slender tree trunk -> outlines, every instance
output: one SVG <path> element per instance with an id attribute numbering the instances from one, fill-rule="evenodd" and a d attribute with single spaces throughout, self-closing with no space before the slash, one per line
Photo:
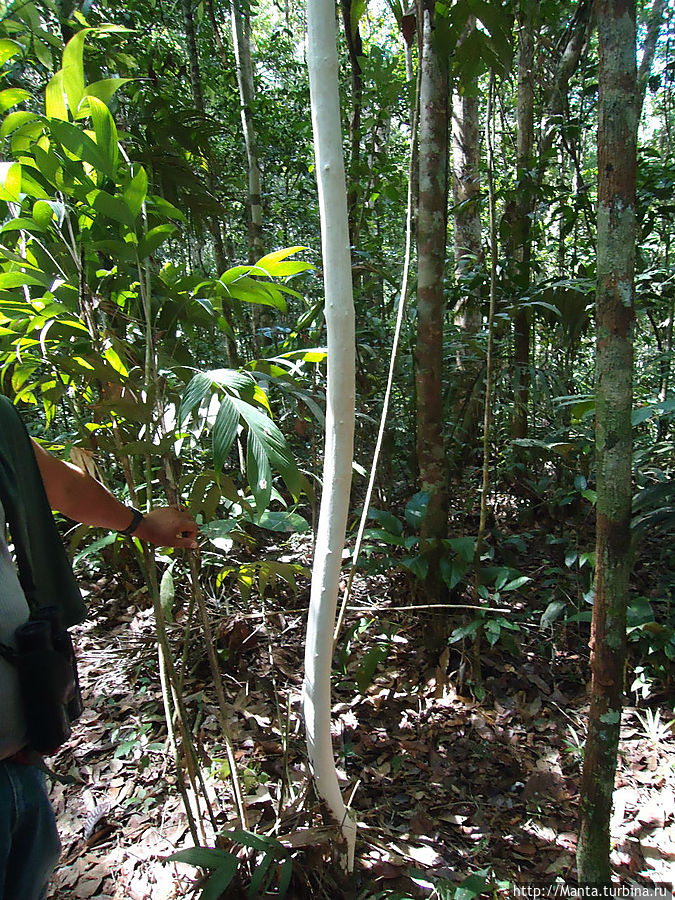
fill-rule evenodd
<path id="1" fill-rule="evenodd" d="M 534 81 L 533 74 L 536 9 L 527 6 L 523 13 L 519 29 L 518 54 L 517 133 L 518 195 L 515 205 L 514 239 L 513 252 L 516 289 L 521 296 L 526 294 L 530 283 L 531 243 L 530 223 L 534 204 L 534 187 L 531 174 L 534 137 Z M 531 308 L 518 305 L 513 318 L 513 355 L 515 386 L 511 433 L 513 439 L 526 438 L 528 430 L 528 414 L 530 379 Z"/>
<path id="2" fill-rule="evenodd" d="M 196 110 L 203 116 L 205 111 L 198 54 L 192 9 L 192 0 L 181 0 L 181 7 L 185 32 L 189 74 L 192 93 Z M 209 223 L 209 229 L 212 235 L 214 244 L 214 254 L 217 270 L 220 275 L 227 268 L 220 223 L 216 218 L 210 218 Z M 215 195 L 215 182 L 213 161 L 211 152 L 209 147 L 207 164 L 209 169 L 209 183 L 211 190 Z"/>
<path id="3" fill-rule="evenodd" d="M 440 542 L 447 534 L 448 495 L 447 488 L 447 467 L 444 443 L 442 391 L 443 351 L 444 277 L 446 243 L 448 123 L 448 69 L 434 38 L 434 0 L 421 0 L 419 18 L 422 30 L 420 102 L 418 248 L 417 328 L 416 347 L 417 452 L 420 488 L 429 494 L 428 510 L 422 524 L 422 546 L 430 562 L 428 589 L 438 595 L 442 590 L 438 567 L 441 549 Z"/>
<path id="4" fill-rule="evenodd" d="M 599 38 L 598 159 L 598 220 L 596 324 L 596 440 L 597 504 L 595 596 L 590 640 L 592 681 L 591 704 L 581 789 L 580 829 L 577 856 L 579 879 L 584 884 L 609 884 L 611 879 L 609 829 L 623 698 L 626 608 L 629 591 L 632 433 L 631 429 L 634 297 L 634 265 L 636 229 L 635 196 L 637 130 L 637 96 L 634 0 L 598 0 L 597 14 Z"/>
<path id="5" fill-rule="evenodd" d="M 326 406 L 326 433 L 322 496 L 315 549 L 307 630 L 303 700 L 308 752 L 318 793 L 340 827 L 347 846 L 347 869 L 353 869 L 356 825 L 347 812 L 337 779 L 331 739 L 331 669 L 333 633 L 350 494 L 353 451 L 355 385 L 355 328 L 351 278 L 351 263 L 338 87 L 338 65 L 335 16 L 332 0 L 308 0 L 308 62 L 321 226 L 328 353 L 328 372 Z"/>
<path id="6" fill-rule="evenodd" d="M 479 98 L 474 95 L 456 92 L 453 97 L 452 130 L 453 161 L 454 241 L 455 276 L 462 295 L 455 309 L 455 321 L 470 343 L 482 326 L 480 289 L 463 287 L 462 281 L 483 265 L 482 231 L 480 209 L 480 121 Z M 455 380 L 455 420 L 458 424 L 458 441 L 463 449 L 461 462 L 473 453 L 478 432 L 480 409 L 479 393 L 476 389 L 480 367 L 474 352 L 468 352 L 464 346 L 456 352 L 457 374 Z M 476 27 L 473 19 L 468 26 L 468 33 Z"/>
<path id="7" fill-rule="evenodd" d="M 263 231 L 263 214 L 261 194 L 261 174 L 256 135 L 252 112 L 252 104 L 255 94 L 253 70 L 250 47 L 250 17 L 242 13 L 237 0 L 231 0 L 231 25 L 241 109 L 241 119 L 247 157 L 248 181 L 249 262 L 253 263 L 264 255 Z"/>

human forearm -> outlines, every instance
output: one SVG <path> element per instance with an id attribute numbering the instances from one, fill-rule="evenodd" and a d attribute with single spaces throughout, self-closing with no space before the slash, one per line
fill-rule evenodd
<path id="1" fill-rule="evenodd" d="M 133 512 L 101 484 L 84 471 L 73 465 L 60 460 L 50 454 L 33 441 L 34 450 L 49 502 L 53 508 L 76 521 L 117 531 L 124 531 L 132 522 Z M 164 507 L 151 510 L 143 519 L 134 533 L 140 538 L 157 545 L 194 547 L 197 527 L 189 513 L 174 507 Z"/>

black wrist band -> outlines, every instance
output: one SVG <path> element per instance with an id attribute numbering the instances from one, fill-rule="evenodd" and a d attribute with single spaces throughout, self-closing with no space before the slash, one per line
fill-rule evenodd
<path id="1" fill-rule="evenodd" d="M 128 527 L 120 531 L 121 534 L 128 536 L 133 535 L 143 520 L 144 514 L 139 510 L 133 507 L 127 507 L 133 513 L 133 517 Z"/>

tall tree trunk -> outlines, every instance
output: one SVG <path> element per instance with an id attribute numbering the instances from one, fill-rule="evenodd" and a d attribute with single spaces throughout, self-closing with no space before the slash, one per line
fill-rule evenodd
<path id="1" fill-rule="evenodd" d="M 463 287 L 462 282 L 463 277 L 468 279 L 475 270 L 483 265 L 482 231 L 480 209 L 480 125 L 479 98 L 474 95 L 456 92 L 453 97 L 452 130 L 453 163 L 454 241 L 455 276 L 462 294 L 455 310 L 455 321 L 469 342 L 474 339 L 482 324 L 480 289 Z M 455 420 L 458 424 L 457 438 L 463 449 L 461 461 L 474 451 L 479 423 L 480 403 L 477 389 L 477 381 L 481 366 L 475 359 L 475 353 L 463 347 L 457 351 L 457 374 L 455 380 Z M 468 33 L 476 27 L 473 19 L 467 29 Z"/>
<path id="2" fill-rule="evenodd" d="M 203 117 L 205 114 L 205 107 L 201 81 L 201 76 L 192 8 L 192 0 L 181 0 L 181 7 L 185 31 L 188 62 L 188 68 L 193 99 L 196 109 Z M 217 219 L 212 217 L 209 221 L 209 227 L 214 243 L 214 254 L 217 270 L 220 275 L 227 267 L 221 230 L 220 223 Z M 215 180 L 212 154 L 209 147 L 208 153 L 209 185 L 215 195 Z M 228 347 L 232 346 L 228 340 Z"/>
<path id="3" fill-rule="evenodd" d="M 331 669 L 333 633 L 350 494 L 353 451 L 355 382 L 355 329 L 347 207 L 339 102 L 335 14 L 332 0 L 308 0 L 308 65 L 321 225 L 328 355 L 328 373 L 326 403 L 326 433 L 322 496 L 315 549 L 307 630 L 303 700 L 309 758 L 319 795 L 338 824 L 347 845 L 347 869 L 353 869 L 356 825 L 347 812 L 337 779 L 330 727 L 331 703 Z"/>
<path id="4" fill-rule="evenodd" d="M 527 5 L 521 14 L 518 48 L 517 140 L 518 196 L 515 203 L 514 240 L 513 248 L 516 289 L 521 296 L 526 295 L 530 280 L 531 246 L 530 222 L 534 204 L 534 193 L 531 173 L 534 136 L 534 81 L 533 74 L 536 8 Z M 517 439 L 527 437 L 530 376 L 531 313 L 529 307 L 517 305 L 513 319 L 513 357 L 515 386 L 511 433 L 512 438 Z"/>
<path id="5" fill-rule="evenodd" d="M 442 388 L 443 358 L 444 271 L 446 246 L 448 123 L 448 69 L 435 40 L 434 0 L 420 0 L 419 20 L 422 31 L 420 101 L 418 248 L 417 328 L 416 347 L 417 453 L 420 489 L 428 493 L 429 500 L 421 531 L 422 547 L 430 562 L 428 589 L 438 595 L 443 591 L 438 567 L 441 550 L 440 541 L 447 536 L 448 499 L 446 454 L 444 446 Z"/>
<path id="6" fill-rule="evenodd" d="M 596 325 L 596 447 L 597 493 L 595 594 L 590 640 L 592 681 L 590 714 L 581 788 L 580 830 L 577 854 L 579 878 L 583 884 L 609 885 L 611 878 L 609 829 L 623 698 L 626 608 L 629 589 L 632 436 L 631 431 L 634 295 L 636 145 L 638 120 L 634 0 L 598 0 L 599 66 L 598 133 L 598 219 Z"/>
<path id="7" fill-rule="evenodd" d="M 250 16 L 243 14 L 236 0 L 231 1 L 231 24 L 241 108 L 241 119 L 247 158 L 248 180 L 249 262 L 253 263 L 264 255 L 263 231 L 263 214 L 261 194 L 261 174 L 256 135 L 252 112 L 252 102 L 255 94 L 253 70 L 250 47 Z"/>

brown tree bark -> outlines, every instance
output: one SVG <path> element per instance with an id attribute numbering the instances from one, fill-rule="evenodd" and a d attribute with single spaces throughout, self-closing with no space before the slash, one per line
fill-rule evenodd
<path id="1" fill-rule="evenodd" d="M 634 297 L 634 267 L 636 228 L 635 195 L 638 112 L 634 0 L 599 0 L 597 10 L 599 45 L 598 154 L 598 213 L 596 323 L 596 454 L 597 488 L 595 594 L 591 632 L 591 704 L 581 787 L 580 829 L 577 856 L 579 880 L 584 884 L 605 885 L 611 882 L 609 829 L 622 707 L 631 546 L 630 538 L 632 435 L 631 429 Z"/>
<path id="2" fill-rule="evenodd" d="M 530 229 L 531 217 L 534 206 L 534 187 L 531 174 L 534 139 L 534 81 L 533 70 L 537 7 L 528 4 L 519 24 L 517 102 L 517 149 L 518 193 L 515 205 L 514 240 L 513 253 L 515 283 L 519 294 L 526 294 L 530 280 L 531 258 L 531 240 Z M 513 362 L 515 386 L 511 430 L 512 439 L 526 438 L 528 430 L 528 413 L 530 382 L 531 313 L 529 307 L 517 305 L 513 319 Z"/>
<path id="3" fill-rule="evenodd" d="M 462 293 L 453 317 L 469 343 L 481 328 L 482 323 L 480 290 L 465 287 L 461 282 L 484 264 L 480 202 L 481 185 L 480 178 L 480 112 L 478 96 L 465 92 L 455 92 L 453 99 L 452 125 L 454 226 L 453 233 L 456 282 Z M 480 412 L 478 382 L 482 363 L 475 359 L 476 354 L 461 347 L 456 354 L 457 370 L 454 382 L 454 415 L 457 443 L 462 448 L 461 457 L 453 461 L 459 466 L 473 454 L 477 440 Z M 468 33 L 476 27 L 473 18 L 468 27 Z"/>
<path id="4" fill-rule="evenodd" d="M 419 180 L 419 203 L 417 227 L 418 266 L 416 358 L 417 450 L 420 489 L 429 495 L 428 509 L 422 524 L 422 549 L 429 560 L 428 590 L 438 595 L 443 592 L 439 574 L 440 542 L 447 534 L 448 497 L 447 486 L 447 468 L 444 441 L 442 395 L 444 286 L 447 209 L 448 96 L 448 69 L 434 38 L 435 21 L 434 0 L 420 0 L 419 15 L 422 35 L 420 93 Z"/>

